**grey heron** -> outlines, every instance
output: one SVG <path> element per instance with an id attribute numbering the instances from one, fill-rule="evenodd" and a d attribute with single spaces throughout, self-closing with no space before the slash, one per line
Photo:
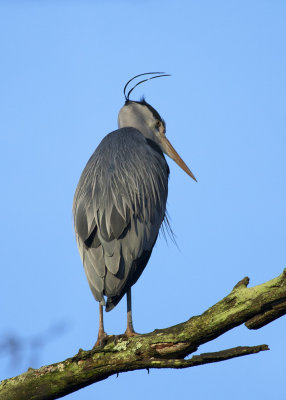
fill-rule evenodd
<path id="1" fill-rule="evenodd" d="M 103 322 L 103 305 L 107 311 L 112 310 L 126 293 L 127 295 L 127 328 L 124 334 L 129 337 L 136 334 L 133 328 L 131 305 L 131 289 L 142 273 L 150 257 L 162 223 L 166 215 L 166 205 L 168 190 L 169 167 L 164 157 L 164 153 L 174 160 L 190 177 L 197 180 L 165 136 L 166 126 L 164 121 L 156 110 L 143 98 L 139 101 L 130 100 L 130 94 L 136 86 L 148 80 L 169 75 L 156 72 L 136 75 L 126 83 L 124 89 L 125 103 L 119 112 L 118 121 L 119 128 L 105 136 L 88 161 L 82 173 L 74 195 L 73 208 L 74 224 L 77 243 L 89 285 L 94 297 L 99 303 L 99 327 L 97 345 L 106 337 Z M 155 75 L 139 82 L 129 90 L 126 96 L 126 90 L 131 81 L 143 75 Z"/>

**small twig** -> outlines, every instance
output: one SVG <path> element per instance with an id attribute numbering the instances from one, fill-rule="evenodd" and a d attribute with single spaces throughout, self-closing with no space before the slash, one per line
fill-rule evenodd
<path id="1" fill-rule="evenodd" d="M 207 364 L 217 362 L 225 361 L 234 358 L 257 353 L 261 351 L 265 351 L 269 350 L 268 345 L 264 344 L 263 345 L 251 346 L 241 346 L 228 349 L 216 352 L 204 353 L 197 355 L 192 356 L 189 360 L 181 359 L 165 360 L 159 359 L 151 360 L 151 366 L 154 368 L 187 368 Z"/>

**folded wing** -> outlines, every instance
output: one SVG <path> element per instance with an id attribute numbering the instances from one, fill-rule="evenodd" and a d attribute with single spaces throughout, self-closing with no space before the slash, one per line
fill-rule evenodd
<path id="1" fill-rule="evenodd" d="M 106 311 L 110 310 L 118 303 L 129 287 L 135 283 L 143 271 L 149 259 L 165 214 L 168 185 L 169 168 L 161 151 L 154 144 L 150 145 L 141 133 L 133 128 L 122 128 L 107 135 L 100 144 L 89 160 L 82 174 L 74 196 L 73 211 L 76 236 L 79 250 L 91 290 L 96 300 L 106 305 Z M 107 296 L 107 304 L 104 297 Z"/>

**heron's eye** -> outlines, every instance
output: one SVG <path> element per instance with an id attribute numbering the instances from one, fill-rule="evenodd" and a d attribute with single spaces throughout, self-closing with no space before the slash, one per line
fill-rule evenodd
<path id="1" fill-rule="evenodd" d="M 156 125 L 155 123 L 156 128 L 158 128 L 159 129 L 161 125 L 161 121 L 160 120 L 156 120 Z"/>

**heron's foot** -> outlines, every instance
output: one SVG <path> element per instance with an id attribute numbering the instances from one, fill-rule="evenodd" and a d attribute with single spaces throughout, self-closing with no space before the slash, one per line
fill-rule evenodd
<path id="1" fill-rule="evenodd" d="M 128 327 L 127 328 L 123 336 L 128 338 L 131 337 L 137 336 L 139 335 L 138 333 L 134 331 L 133 326 L 132 328 Z"/>
<path id="2" fill-rule="evenodd" d="M 129 330 L 127 329 L 123 334 L 115 335 L 114 338 L 114 344 L 116 345 L 119 341 L 121 339 L 126 339 L 130 337 L 138 336 L 141 334 L 139 334 L 133 330 Z"/>
<path id="3" fill-rule="evenodd" d="M 103 331 L 98 334 L 98 337 L 96 342 L 94 346 L 93 347 L 93 348 L 98 347 L 104 347 L 106 344 L 108 340 L 108 335 Z"/>

